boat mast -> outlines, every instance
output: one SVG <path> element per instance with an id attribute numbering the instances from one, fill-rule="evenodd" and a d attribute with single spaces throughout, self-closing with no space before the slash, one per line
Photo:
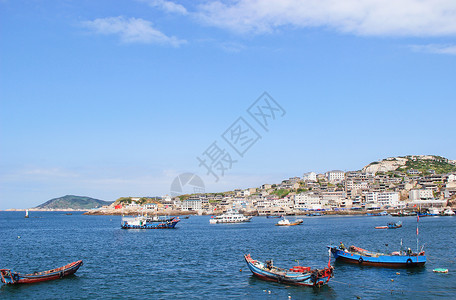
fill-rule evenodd
<path id="1" fill-rule="evenodd" d="M 419 222 L 419 216 L 417 213 L 417 224 L 416 231 L 417 247 L 417 255 L 419 252 L 419 230 L 418 226 Z"/>

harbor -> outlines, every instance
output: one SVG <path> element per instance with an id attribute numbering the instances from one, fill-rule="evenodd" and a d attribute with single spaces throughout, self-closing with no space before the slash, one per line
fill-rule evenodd
<path id="1" fill-rule="evenodd" d="M 303 287 L 262 280 L 251 273 L 244 259 L 244 254 L 250 253 L 252 258 L 264 262 L 271 259 L 280 267 L 304 266 L 320 269 L 328 265 L 328 245 L 339 245 L 339 242 L 382 253 L 391 253 L 400 250 L 402 241 L 404 250 L 409 247 L 416 250 L 416 216 L 400 218 L 404 226 L 399 230 L 375 230 L 375 226 L 380 223 L 393 222 L 399 218 L 390 216 L 336 216 L 304 217 L 301 226 L 281 227 L 276 225 L 278 218 L 256 217 L 245 223 L 210 225 L 210 216 L 194 216 L 180 221 L 174 230 L 124 230 L 120 228 L 122 216 L 88 216 L 78 212 L 68 215 L 56 212 L 33 212 L 28 219 L 24 219 L 24 212 L 0 212 L 0 236 L 3 246 L 0 250 L 3 267 L 23 272 L 46 269 L 80 259 L 85 262 L 75 275 L 50 282 L 31 285 L 13 289 L 3 286 L 0 293 L 8 298 L 30 298 L 40 294 L 42 298 L 56 298 L 63 294 L 71 294 L 75 298 L 99 298 L 106 294 L 114 298 L 130 297 L 137 298 L 146 293 L 155 298 L 222 298 L 227 296 L 245 299 L 263 299 L 267 297 L 283 299 L 302 299 L 306 297 L 357 299 L 392 297 L 404 299 L 415 299 L 417 294 L 424 298 L 451 297 L 456 289 L 456 284 L 453 279 L 454 259 L 450 252 L 456 245 L 454 239 L 448 239 L 456 229 L 456 218 L 446 217 L 426 217 L 419 220 L 420 247 L 424 245 L 427 261 L 424 267 L 398 269 L 380 268 L 340 262 L 331 257 L 331 264 L 334 268 L 334 276 L 321 288 Z M 448 269 L 448 273 L 437 273 L 439 268 Z M 210 268 L 211 276 L 206 274 Z"/>

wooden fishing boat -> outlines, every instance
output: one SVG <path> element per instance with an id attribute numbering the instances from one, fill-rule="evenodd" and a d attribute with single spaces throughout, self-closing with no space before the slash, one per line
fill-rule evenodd
<path id="1" fill-rule="evenodd" d="M 152 218 L 145 216 L 141 216 L 134 218 L 122 218 L 121 228 L 124 229 L 171 229 L 175 228 L 176 224 L 180 221 L 178 217 L 175 217 L 167 219 L 159 220 L 155 220 Z"/>
<path id="2" fill-rule="evenodd" d="M 418 253 L 413 253 L 410 248 L 406 251 L 399 251 L 389 254 L 373 252 L 357 247 L 351 246 L 347 249 L 344 247 L 328 246 L 330 249 L 335 259 L 339 261 L 361 265 L 392 268 L 416 267 L 425 265 L 426 259 L 425 252 L 421 251 Z"/>
<path id="3" fill-rule="evenodd" d="M 8 284 L 17 284 L 34 283 L 53 280 L 65 277 L 66 276 L 74 274 L 83 264 L 82 260 L 78 260 L 80 261 L 73 262 L 62 267 L 41 272 L 37 272 L 30 274 L 23 274 L 16 272 L 14 272 L 9 269 L 0 269 L 1 277 L 1 282 Z"/>
<path id="4" fill-rule="evenodd" d="M 251 272 L 256 276 L 264 280 L 272 281 L 280 283 L 307 286 L 321 286 L 327 284 L 330 279 L 333 275 L 333 268 L 328 261 L 328 267 L 321 269 L 311 269 L 310 267 L 296 266 L 290 269 L 279 268 L 274 266 L 272 261 L 266 261 L 266 264 L 251 258 L 250 254 L 246 254 L 244 257 Z"/>
<path id="5" fill-rule="evenodd" d="M 402 227 L 402 223 L 400 220 L 399 222 L 393 223 L 388 223 L 387 226 L 378 226 L 374 228 L 376 229 L 395 229 L 400 228 Z"/>

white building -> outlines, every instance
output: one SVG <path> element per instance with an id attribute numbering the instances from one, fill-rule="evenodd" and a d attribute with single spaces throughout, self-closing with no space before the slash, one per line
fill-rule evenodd
<path id="1" fill-rule="evenodd" d="M 366 200 L 366 204 L 370 204 L 374 206 L 380 207 L 387 206 L 393 207 L 397 207 L 399 203 L 399 193 L 397 192 L 368 192 L 366 193 L 365 194 Z"/>
<path id="2" fill-rule="evenodd" d="M 456 174 L 451 174 L 449 175 L 448 176 L 447 182 L 448 180 L 448 182 L 452 182 L 456 181 Z"/>
<path id="3" fill-rule="evenodd" d="M 434 199 L 433 191 L 430 189 L 414 189 L 409 191 L 409 199 L 410 201 L 423 200 L 429 200 Z"/>
<path id="4" fill-rule="evenodd" d="M 203 209 L 202 208 L 202 200 L 198 198 L 189 198 L 189 199 L 182 201 L 181 208 L 182 210 L 186 211 L 191 210 L 195 211 Z"/>
<path id="5" fill-rule="evenodd" d="M 341 182 L 345 180 L 345 172 L 338 170 L 334 170 L 325 173 L 325 176 L 329 182 L 334 183 Z"/>
<path id="6" fill-rule="evenodd" d="M 303 174 L 303 181 L 308 182 L 316 182 L 317 180 L 317 174 L 314 172 L 310 172 Z"/>
<path id="7" fill-rule="evenodd" d="M 369 183 L 366 181 L 359 181 L 347 180 L 346 183 L 346 189 L 349 190 L 368 190 L 370 187 Z"/>
<path id="8" fill-rule="evenodd" d="M 272 203 L 274 207 L 290 208 L 290 210 L 293 206 L 293 201 L 288 197 L 283 197 L 285 198 L 281 198 L 272 200 Z"/>
<path id="9" fill-rule="evenodd" d="M 309 209 L 322 209 L 321 204 L 319 195 L 318 195 L 314 193 L 301 193 L 294 196 L 294 208 L 297 209 L 304 209 L 302 210 Z"/>
<path id="10" fill-rule="evenodd" d="M 149 203 L 144 205 L 143 204 L 143 209 L 152 210 L 158 210 L 158 204 L 156 203 Z"/>

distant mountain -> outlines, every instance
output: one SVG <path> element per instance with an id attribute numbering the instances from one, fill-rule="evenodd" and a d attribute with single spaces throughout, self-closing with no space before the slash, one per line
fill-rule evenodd
<path id="1" fill-rule="evenodd" d="M 424 174 L 430 174 L 434 173 L 439 174 L 443 174 L 452 172 L 456 172 L 456 162 L 440 156 L 430 155 L 407 155 L 409 156 L 387 158 L 377 162 L 373 162 L 363 168 L 364 172 L 372 173 L 383 172 L 398 171 L 404 173 L 414 170 L 418 171 Z"/>
<path id="2" fill-rule="evenodd" d="M 36 207 L 42 209 L 90 209 L 97 208 L 108 205 L 112 204 L 114 202 L 105 201 L 88 197 L 71 195 L 67 195 L 62 197 L 52 199 Z"/>

